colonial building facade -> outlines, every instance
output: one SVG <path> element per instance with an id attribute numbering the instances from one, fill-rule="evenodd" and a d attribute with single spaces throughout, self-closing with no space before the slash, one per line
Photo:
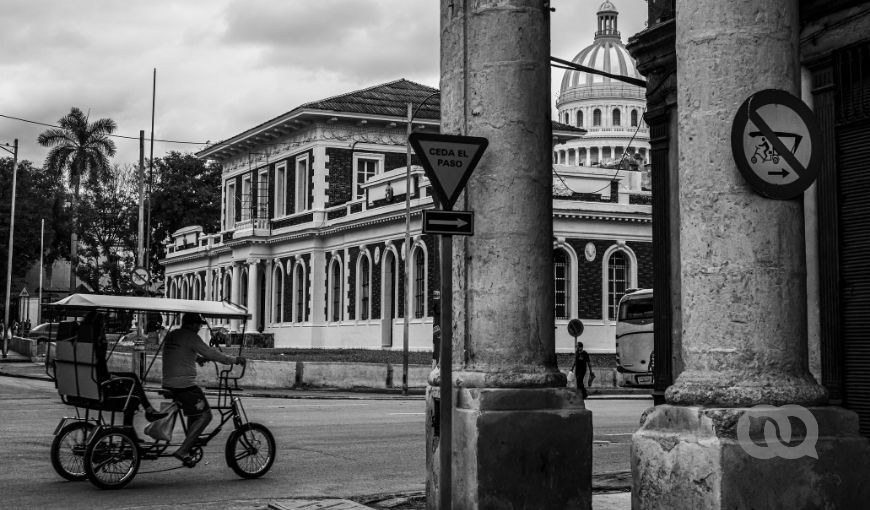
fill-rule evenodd
<path id="1" fill-rule="evenodd" d="M 421 233 L 422 210 L 434 207 L 430 185 L 414 154 L 408 171 L 406 137 L 409 102 L 417 109 L 413 131 L 439 132 L 439 91 L 403 79 L 303 105 L 199 152 L 199 157 L 220 162 L 223 167 L 222 231 L 208 234 L 196 225 L 175 231 L 165 259 L 167 297 L 228 300 L 249 307 L 253 320 L 246 326 L 272 335 L 275 347 L 402 348 L 405 314 L 409 319 L 409 346 L 416 350 L 432 350 L 437 303 L 435 291 L 440 280 L 437 237 Z M 578 316 L 587 326 L 582 338 L 590 352 L 614 353 L 615 303 L 628 288 L 652 285 L 650 192 L 641 189 L 640 172 L 555 165 L 553 196 L 555 309 L 558 350 L 570 351 L 574 344 L 566 329 L 567 321 Z M 584 135 L 583 130 L 554 122 L 554 144 Z M 410 194 L 410 244 L 405 246 L 406 193 Z"/>

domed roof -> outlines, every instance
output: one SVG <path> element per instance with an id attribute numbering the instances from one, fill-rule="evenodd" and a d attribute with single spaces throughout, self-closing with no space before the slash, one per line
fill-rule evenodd
<path id="1" fill-rule="evenodd" d="M 574 57 L 573 62 L 580 65 L 613 74 L 643 79 L 636 68 L 634 60 L 623 45 L 617 26 L 618 13 L 614 5 L 607 0 L 600 7 L 598 13 L 598 27 L 593 44 L 583 49 Z M 604 76 L 575 70 L 567 70 L 564 75 L 561 86 L 562 93 L 572 88 L 586 85 L 616 83 L 623 83 Z"/>

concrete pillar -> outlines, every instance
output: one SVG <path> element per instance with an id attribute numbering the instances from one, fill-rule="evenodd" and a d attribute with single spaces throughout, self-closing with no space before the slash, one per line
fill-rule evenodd
<path id="1" fill-rule="evenodd" d="M 265 327 L 269 327 L 275 319 L 273 316 L 273 310 L 272 310 L 274 277 L 273 273 L 274 265 L 273 259 L 270 258 L 266 260 L 264 271 L 265 271 L 265 305 L 264 307 L 265 317 L 263 321 Z"/>
<path id="2" fill-rule="evenodd" d="M 261 322 L 260 309 L 259 266 L 260 259 L 247 259 L 248 271 L 248 280 L 247 295 L 248 311 L 251 316 L 250 323 L 248 329 L 255 332 Z"/>
<path id="3" fill-rule="evenodd" d="M 233 263 L 231 269 L 231 300 L 233 304 L 240 305 L 241 303 L 241 288 L 240 284 L 241 274 L 241 268 L 240 263 Z M 231 319 L 230 326 L 231 331 L 236 332 L 240 332 L 240 321 L 237 319 Z"/>
<path id="4" fill-rule="evenodd" d="M 870 446 L 858 433 L 855 413 L 832 407 L 816 407 L 827 402 L 826 391 L 812 377 L 807 369 L 805 264 L 802 200 L 769 200 L 751 190 L 736 168 L 730 146 L 732 120 L 742 102 L 752 93 L 769 88 L 783 89 L 799 96 L 798 40 L 798 2 L 791 0 L 724 2 L 716 0 L 676 0 L 676 47 L 678 98 L 679 197 L 682 323 L 681 351 L 685 369 L 665 394 L 666 403 L 644 417 L 640 430 L 632 437 L 633 508 L 706 508 L 858 508 L 866 505 L 870 492 L 867 486 Z M 771 406 L 795 405 L 800 407 L 754 407 L 761 404 Z M 781 427 L 792 424 L 790 433 Z"/>
<path id="5" fill-rule="evenodd" d="M 441 0 L 441 133 L 487 137 L 490 144 L 455 208 L 476 211 L 475 236 L 453 237 L 453 330 L 454 400 L 452 504 L 455 509 L 502 508 L 591 508 L 591 415 L 576 389 L 565 388 L 565 378 L 556 365 L 554 334 L 554 298 L 552 268 L 551 132 L 549 96 L 549 3 L 544 0 Z M 437 509 L 441 484 L 438 479 L 439 437 L 427 419 L 428 506 Z M 440 397 L 437 387 L 428 388 L 427 409 Z"/>
<path id="6" fill-rule="evenodd" d="M 214 294 L 213 296 L 214 288 L 213 284 L 214 272 L 214 268 L 208 267 L 205 272 L 204 293 L 202 297 L 203 300 L 214 300 Z"/>

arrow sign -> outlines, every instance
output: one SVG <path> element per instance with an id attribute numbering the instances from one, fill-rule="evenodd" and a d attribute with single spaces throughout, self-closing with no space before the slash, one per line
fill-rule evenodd
<path id="1" fill-rule="evenodd" d="M 474 213 L 471 211 L 455 211 L 423 210 L 423 233 L 428 234 L 455 235 L 473 235 L 473 229 Z"/>
<path id="2" fill-rule="evenodd" d="M 488 139 L 477 137 L 416 133 L 412 133 L 409 137 L 409 142 L 418 156 L 442 209 L 447 211 L 451 210 L 486 148 L 488 144 Z"/>

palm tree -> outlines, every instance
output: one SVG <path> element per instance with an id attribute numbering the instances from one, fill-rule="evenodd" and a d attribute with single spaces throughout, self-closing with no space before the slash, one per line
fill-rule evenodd
<path id="1" fill-rule="evenodd" d="M 38 135 L 38 141 L 42 146 L 51 147 L 44 164 L 44 170 L 61 178 L 65 171 L 74 194 L 71 206 L 72 228 L 70 250 L 70 293 L 75 292 L 77 261 L 77 208 L 82 176 L 86 177 L 89 183 L 96 183 L 110 171 L 109 158 L 115 155 L 116 149 L 115 144 L 109 137 L 118 126 L 112 119 L 104 118 L 88 123 L 88 116 L 76 107 L 72 107 L 69 113 L 59 120 L 59 128 L 51 128 Z"/>

